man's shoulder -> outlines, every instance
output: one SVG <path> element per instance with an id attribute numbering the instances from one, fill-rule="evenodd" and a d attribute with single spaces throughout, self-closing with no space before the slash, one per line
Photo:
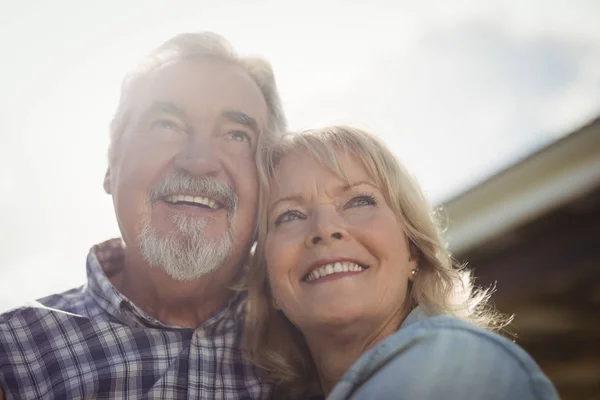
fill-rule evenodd
<path id="1" fill-rule="evenodd" d="M 53 294 L 8 310 L 0 314 L 0 327 L 16 323 L 27 323 L 39 321 L 40 318 L 51 313 L 56 313 L 77 316 L 85 315 L 88 308 L 88 303 L 90 299 L 86 298 L 84 287 L 78 287 L 66 291 L 62 293 Z"/>
<path id="2" fill-rule="evenodd" d="M 86 286 L 82 286 L 73 288 L 64 292 L 50 295 L 39 299 L 35 302 L 49 308 L 67 311 L 74 311 L 88 300 L 88 295 L 86 290 Z"/>

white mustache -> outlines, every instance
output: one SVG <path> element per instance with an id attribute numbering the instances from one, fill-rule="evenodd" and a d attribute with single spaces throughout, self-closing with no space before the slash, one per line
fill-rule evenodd
<path id="1" fill-rule="evenodd" d="M 226 209 L 231 216 L 237 210 L 238 198 L 234 190 L 221 181 L 211 177 L 194 177 L 179 173 L 174 173 L 166 176 L 151 189 L 149 193 L 149 200 L 152 203 L 170 195 L 183 193 L 218 199 Z"/>

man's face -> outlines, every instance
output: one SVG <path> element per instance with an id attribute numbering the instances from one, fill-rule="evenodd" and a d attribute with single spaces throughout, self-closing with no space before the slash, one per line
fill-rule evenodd
<path id="1" fill-rule="evenodd" d="M 112 195 L 121 232 L 129 249 L 135 248 L 150 266 L 162 268 L 176 280 L 189 280 L 204 275 L 225 263 L 236 266 L 248 250 L 254 228 L 258 194 L 256 167 L 254 157 L 260 133 L 266 129 L 268 116 L 267 105 L 258 86 L 241 68 L 223 62 L 204 60 L 200 61 L 182 61 L 166 65 L 151 76 L 137 92 L 133 112 L 117 149 L 117 155 L 107 174 L 105 189 Z"/>

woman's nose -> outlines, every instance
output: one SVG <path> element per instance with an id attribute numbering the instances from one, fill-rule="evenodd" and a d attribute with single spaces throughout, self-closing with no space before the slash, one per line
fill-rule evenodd
<path id="1" fill-rule="evenodd" d="M 348 237 L 348 233 L 344 226 L 343 221 L 340 221 L 338 217 L 330 215 L 322 215 L 323 213 L 313 216 L 317 219 L 311 232 L 307 236 L 305 243 L 307 247 L 312 247 L 321 244 L 325 245 L 333 243 L 337 241 L 343 240 Z"/>
<path id="2" fill-rule="evenodd" d="M 318 235 L 314 235 L 311 240 L 312 244 L 316 245 L 317 244 L 323 240 L 322 236 Z M 332 239 L 341 239 L 343 238 L 343 234 L 340 232 L 334 232 L 329 235 Z"/>

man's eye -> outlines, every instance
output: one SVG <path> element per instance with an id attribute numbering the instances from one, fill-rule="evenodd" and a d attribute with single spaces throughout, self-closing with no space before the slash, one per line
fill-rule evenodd
<path id="1" fill-rule="evenodd" d="M 368 194 L 367 195 L 363 195 L 357 196 L 353 198 L 346 204 L 344 208 L 360 207 L 376 205 L 377 204 L 376 200 L 373 195 Z"/>
<path id="2" fill-rule="evenodd" d="M 177 131 L 181 131 L 182 129 L 178 123 L 169 119 L 158 119 L 151 124 L 151 128 L 154 129 L 163 129 Z"/>
<path id="3" fill-rule="evenodd" d="M 292 210 L 290 210 L 283 213 L 276 219 L 275 224 L 277 226 L 283 223 L 295 220 L 303 219 L 304 217 L 300 212 Z"/>
<path id="4" fill-rule="evenodd" d="M 251 142 L 250 137 L 246 132 L 240 131 L 233 131 L 229 133 L 229 134 L 232 140 L 237 141 L 244 142 L 244 141 L 249 143 Z"/>

